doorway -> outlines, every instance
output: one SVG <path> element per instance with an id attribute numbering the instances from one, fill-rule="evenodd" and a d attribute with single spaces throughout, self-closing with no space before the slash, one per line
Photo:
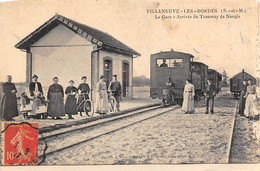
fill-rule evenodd
<path id="1" fill-rule="evenodd" d="M 123 81 L 122 79 L 123 83 L 122 82 L 123 89 L 123 97 L 127 97 L 129 84 L 129 64 L 125 62 L 123 62 L 123 68 L 122 73 L 123 71 L 122 76 L 123 74 Z"/>
<path id="2" fill-rule="evenodd" d="M 105 81 L 108 88 L 109 84 L 112 80 L 112 60 L 108 59 L 105 59 L 104 62 L 104 71 Z"/>

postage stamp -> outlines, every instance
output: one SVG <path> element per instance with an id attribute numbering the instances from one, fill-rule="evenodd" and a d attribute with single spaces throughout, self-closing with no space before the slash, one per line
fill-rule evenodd
<path id="1" fill-rule="evenodd" d="M 4 154 L 3 159 L 4 165 L 37 165 L 38 161 L 38 132 L 37 127 L 38 129 L 38 123 L 30 123 L 24 122 L 22 123 L 4 123 L 3 136 L 4 149 L 3 150 Z"/>

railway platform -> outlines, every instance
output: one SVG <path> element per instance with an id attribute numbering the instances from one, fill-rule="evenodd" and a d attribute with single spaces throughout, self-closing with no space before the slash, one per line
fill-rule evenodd
<path id="1" fill-rule="evenodd" d="M 67 115 L 63 117 L 62 116 L 62 120 L 56 120 L 52 119 L 49 117 L 46 119 L 34 119 L 32 118 L 28 120 L 25 120 L 22 115 L 22 114 L 17 117 L 14 118 L 16 122 L 36 122 L 38 123 L 38 127 L 44 132 L 52 131 L 55 130 L 72 126 L 99 119 L 109 117 L 114 115 L 113 113 L 111 114 L 107 114 L 103 116 L 99 115 L 100 114 L 95 113 L 93 117 L 88 117 L 83 111 L 82 115 L 84 116 L 77 115 L 73 115 L 74 119 L 73 120 L 69 119 Z M 137 98 L 127 99 L 123 99 L 120 104 L 120 107 L 121 111 L 115 115 L 120 114 L 121 114 L 137 110 L 153 106 L 159 105 L 161 101 L 158 99 L 153 99 L 145 97 L 135 97 Z"/>

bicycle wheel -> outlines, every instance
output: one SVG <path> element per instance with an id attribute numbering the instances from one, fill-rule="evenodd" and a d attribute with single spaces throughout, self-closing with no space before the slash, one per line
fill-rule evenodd
<path id="1" fill-rule="evenodd" d="M 114 97 L 112 96 L 110 96 L 109 98 L 109 102 L 110 106 L 109 104 L 110 112 L 115 112 L 116 110 L 116 101 Z"/>
<path id="2" fill-rule="evenodd" d="M 91 117 L 94 115 L 94 109 L 92 101 L 88 100 L 87 99 L 84 103 L 84 112 Z"/>

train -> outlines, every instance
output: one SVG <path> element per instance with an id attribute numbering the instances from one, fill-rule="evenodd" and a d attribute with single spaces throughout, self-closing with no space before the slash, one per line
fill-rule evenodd
<path id="1" fill-rule="evenodd" d="M 216 87 L 218 93 L 221 89 L 223 83 L 222 82 L 222 74 L 221 74 L 215 70 L 213 69 L 209 69 L 208 72 L 208 78 L 212 80 L 213 83 Z"/>
<path id="2" fill-rule="evenodd" d="M 254 78 L 254 77 L 243 70 L 242 71 L 233 76 L 230 80 L 230 91 L 236 99 L 237 98 L 238 98 L 243 89 L 243 80 L 247 80 L 251 79 L 253 84 L 256 84 L 256 78 Z"/>
<path id="3" fill-rule="evenodd" d="M 222 85 L 222 75 L 215 70 L 209 69 L 208 65 L 201 62 L 194 61 L 194 57 L 192 54 L 172 50 L 151 54 L 150 59 L 150 96 L 152 99 L 159 98 L 163 98 L 163 90 L 167 88 L 166 83 L 169 78 L 173 84 L 174 88 L 174 100 L 176 104 L 181 104 L 183 100 L 183 92 L 186 80 L 190 79 L 195 88 L 195 99 L 200 100 L 198 99 L 204 98 L 204 94 L 206 87 L 207 79 L 211 79 L 219 92 Z"/>

